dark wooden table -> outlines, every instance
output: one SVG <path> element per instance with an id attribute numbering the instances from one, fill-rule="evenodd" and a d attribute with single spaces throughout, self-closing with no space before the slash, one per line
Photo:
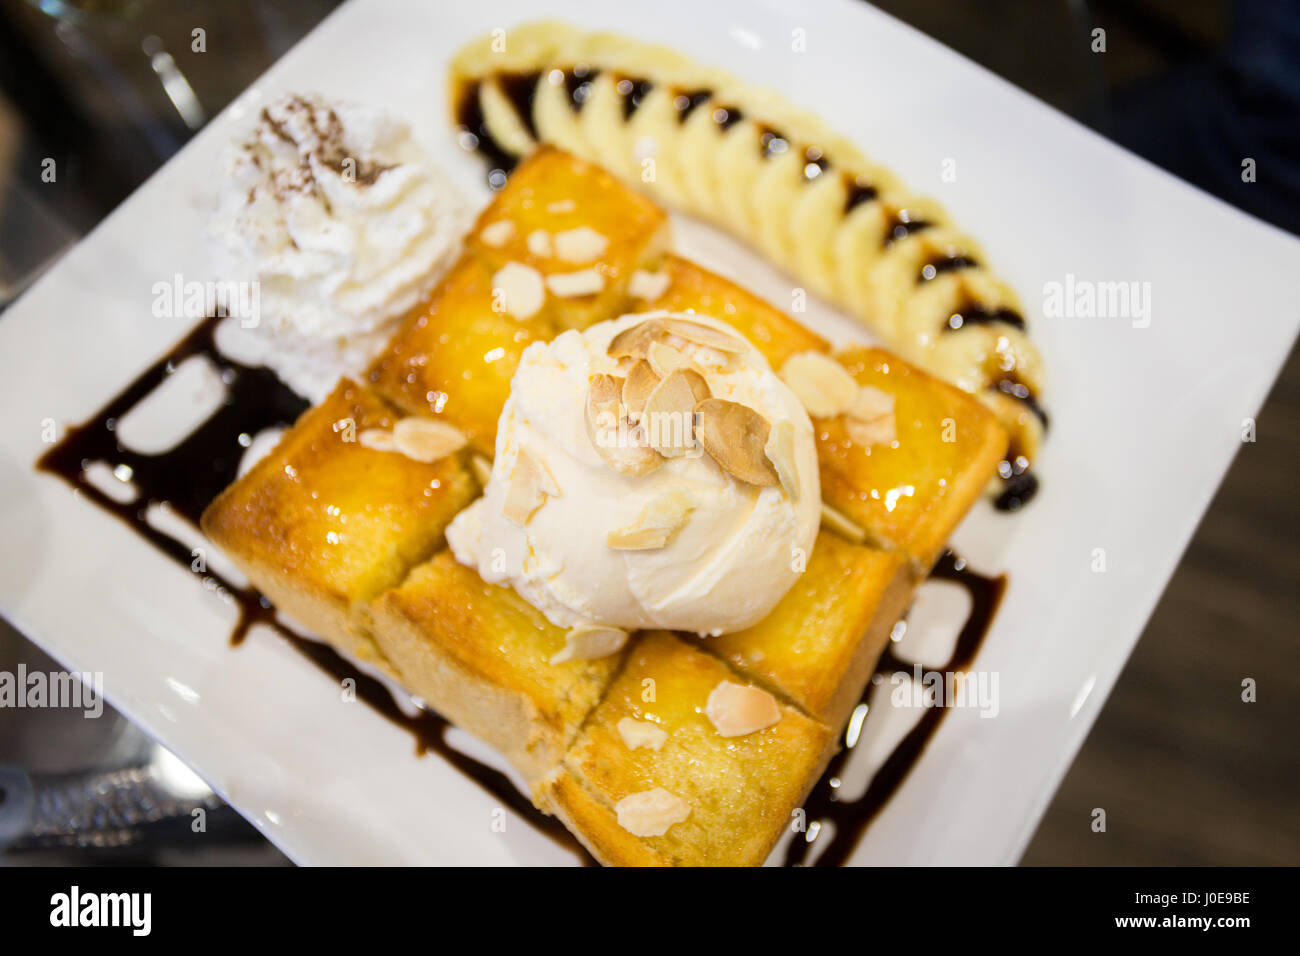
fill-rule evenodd
<path id="1" fill-rule="evenodd" d="M 1300 861 L 1300 743 L 1300 540 L 1300 488 L 1296 468 L 1300 460 L 1300 349 L 1295 349 L 1257 420 L 1257 442 L 1244 444 L 1103 711 L 1056 796 L 1024 858 L 1026 864 L 1113 864 L 1297 865 Z M 1096 806 L 1107 810 L 1107 832 L 1090 831 L 1091 812 Z M 1257 701 L 1242 702 L 1242 680 L 1256 680 Z"/>

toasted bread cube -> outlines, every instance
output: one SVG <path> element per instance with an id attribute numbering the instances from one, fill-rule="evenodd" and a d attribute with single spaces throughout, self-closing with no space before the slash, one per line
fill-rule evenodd
<path id="1" fill-rule="evenodd" d="M 413 570 L 402 586 L 384 593 L 363 612 L 366 625 L 406 686 L 446 718 L 499 750 L 530 782 L 555 767 L 590 708 L 595 705 L 618 664 L 619 654 L 595 660 L 549 663 L 566 646 L 565 633 L 509 588 L 485 583 L 474 569 L 459 564 L 450 551 L 443 551 Z"/>
<path id="2" fill-rule="evenodd" d="M 549 284 L 544 311 L 565 328 L 584 328 L 597 321 L 619 316 L 627 302 L 626 285 L 636 269 L 652 269 L 658 264 L 669 244 L 668 218 L 664 211 L 599 167 L 546 145 L 534 151 L 511 175 L 503 189 L 480 216 L 467 242 L 472 253 L 487 263 L 494 273 L 508 263 L 519 263 L 537 269 Z M 600 290 L 573 295 L 564 290 L 565 277 L 577 275 L 591 280 L 594 271 Z"/>
<path id="3" fill-rule="evenodd" d="M 905 611 L 914 588 L 906 556 L 854 544 L 825 529 L 819 535 L 802 576 L 768 616 L 751 628 L 701 640 L 703 648 L 726 659 L 735 669 L 786 698 L 833 728 L 842 726 L 856 704 L 893 627 Z"/>
<path id="4" fill-rule="evenodd" d="M 367 377 L 374 388 L 407 413 L 442 418 L 464 432 L 477 452 L 493 457 L 498 419 L 510 391 L 510 384 L 523 350 L 534 341 L 548 341 L 558 331 L 549 320 L 538 316 L 524 321 L 494 310 L 490 271 L 485 264 L 467 255 L 448 274 L 427 304 L 411 313 L 384 351 L 373 362 Z"/>
<path id="5" fill-rule="evenodd" d="M 907 553 L 921 572 L 928 573 L 955 528 L 979 497 L 1006 451 L 1008 436 L 993 413 L 976 398 L 925 373 L 883 350 L 861 348 L 846 351 L 837 357 L 860 384 L 873 386 L 895 397 L 896 441 L 863 447 L 851 441 L 842 418 L 815 420 L 823 500 L 862 526 L 875 541 Z"/>
<path id="6" fill-rule="evenodd" d="M 356 625 L 354 613 L 359 603 L 400 582 L 410 568 L 440 546 L 447 523 L 472 499 L 477 486 L 456 455 L 425 464 L 399 453 L 368 448 L 357 439 L 366 429 L 389 429 L 401 416 L 372 391 L 346 379 L 321 404 L 306 411 L 270 453 L 214 500 L 200 521 L 205 534 L 233 560 L 276 607 L 340 649 L 364 658 L 377 659 L 369 639 Z"/>
<path id="7" fill-rule="evenodd" d="M 538 804 L 559 816 L 600 861 L 608 865 L 759 865 L 765 860 L 829 756 L 832 733 L 826 726 L 781 703 L 779 721 L 745 736 L 723 737 L 704 712 L 710 696 L 721 682 L 744 683 L 722 661 L 664 631 L 645 634 L 627 651 L 624 666 L 590 715 L 559 768 L 537 789 Z M 687 803 L 690 814 L 658 836 L 637 836 L 620 824 L 616 806 L 625 798 L 661 788 Z M 652 724 L 668 734 L 659 750 L 649 746 L 629 747 L 618 729 L 624 719 Z"/>
<path id="8" fill-rule="evenodd" d="M 729 280 L 675 255 L 667 255 L 657 274 L 667 276 L 669 284 L 662 293 L 648 300 L 633 300 L 636 311 L 659 309 L 677 312 L 697 312 L 730 324 L 753 344 L 774 369 L 779 369 L 790 356 L 804 351 L 830 351 L 829 343 L 778 309 Z"/>

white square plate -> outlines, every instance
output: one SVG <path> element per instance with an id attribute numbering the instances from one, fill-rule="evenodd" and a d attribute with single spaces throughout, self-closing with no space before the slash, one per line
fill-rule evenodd
<path id="1" fill-rule="evenodd" d="M 1300 243 L 1176 181 L 899 23 L 858 3 L 662 0 L 649 4 L 355 0 L 332 15 L 67 256 L 0 320 L 0 609 L 70 669 L 103 672 L 108 699 L 186 761 L 295 860 L 306 863 L 546 863 L 572 860 L 520 821 L 492 830 L 493 799 L 436 757 L 414 759 L 410 738 L 362 706 L 341 701 L 337 685 L 271 634 L 257 634 L 236 652 L 226 645 L 234 611 L 124 526 L 34 467 L 46 419 L 64 427 L 84 420 L 187 331 L 180 323 L 151 317 L 152 285 L 175 275 L 209 275 L 201 233 L 221 145 L 242 131 L 261 103 L 285 91 L 312 90 L 380 106 L 407 119 L 460 186 L 486 200 L 482 166 L 454 144 L 446 114 L 445 68 L 454 49 L 475 35 L 545 15 L 662 42 L 778 90 L 824 117 L 919 191 L 939 197 L 1026 301 L 1029 324 L 1046 358 L 1053 428 L 1039 466 L 1044 489 L 1021 514 L 1006 517 L 982 503 L 961 528 L 955 545 L 978 569 L 1008 573 L 1009 589 L 975 667 L 999 675 L 999 712 L 993 719 L 956 709 L 852 857 L 855 863 L 1008 863 L 1016 861 L 1111 687 L 1284 357 L 1300 322 Z M 1043 288 L 1067 278 L 1150 283 L 1152 310 L 1147 328 L 1125 319 L 1045 318 Z M 767 263 L 704 226 L 679 220 L 677 249 L 741 280 L 779 305 L 790 297 L 790 285 Z M 804 319 L 840 342 L 864 334 L 830 308 L 813 303 Z M 792 52 L 793 30 L 805 30 L 807 52 Z M 956 182 L 940 178 L 946 159 L 956 160 Z M 951 630 L 961 608 L 936 612 Z"/>

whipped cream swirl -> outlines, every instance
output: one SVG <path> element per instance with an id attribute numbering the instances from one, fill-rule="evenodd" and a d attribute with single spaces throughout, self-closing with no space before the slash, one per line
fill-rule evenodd
<path id="1" fill-rule="evenodd" d="M 242 360 L 262 360 L 292 388 L 315 402 L 323 398 L 342 374 L 358 374 L 388 339 L 401 315 L 426 296 L 456 256 L 468 219 L 465 205 L 403 123 L 376 110 L 313 96 L 289 95 L 265 107 L 248 138 L 226 151 L 218 204 L 211 226 L 222 281 L 257 282 L 259 310 L 255 318 L 241 317 L 242 342 L 233 343 Z M 241 336 L 227 328 L 227 342 Z"/>

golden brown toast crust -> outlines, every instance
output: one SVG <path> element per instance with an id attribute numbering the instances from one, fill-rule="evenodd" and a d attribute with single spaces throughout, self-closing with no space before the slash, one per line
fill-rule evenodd
<path id="1" fill-rule="evenodd" d="M 604 278 L 603 288 L 597 293 L 571 297 L 548 294 L 543 314 L 563 328 L 582 328 L 620 314 L 628 302 L 627 286 L 636 269 L 655 269 L 671 242 L 668 215 L 651 201 L 631 190 L 602 168 L 556 149 L 544 146 L 513 172 L 507 184 L 479 217 L 466 245 L 470 252 L 494 271 L 508 263 L 521 263 L 537 270 L 546 278 L 593 269 Z M 564 260 L 559 254 L 553 237 L 579 227 L 591 230 L 607 240 L 607 248 L 593 259 L 581 261 Z M 514 227 L 508 239 L 498 245 L 484 241 L 484 228 L 506 220 Z M 537 230 L 547 234 L 550 252 L 538 254 L 528 240 Z"/>
<path id="2" fill-rule="evenodd" d="M 783 703 L 779 722 L 746 736 L 722 738 L 704 712 L 710 694 L 722 681 L 739 682 L 743 679 L 715 657 L 667 632 L 650 632 L 626 652 L 623 666 L 570 748 L 560 769 L 539 788 L 538 800 L 564 820 L 602 862 L 612 865 L 761 865 L 814 780 L 832 743 L 832 730 Z M 661 787 L 691 804 L 691 815 L 661 836 L 635 837 L 620 825 L 613 807 L 624 797 Z M 627 747 L 617 728 L 625 718 L 654 724 L 669 735 L 660 749 Z"/>
<path id="3" fill-rule="evenodd" d="M 565 647 L 565 634 L 511 589 L 483 582 L 475 570 L 458 563 L 447 550 L 414 570 L 400 587 L 385 592 L 363 614 L 366 626 L 411 691 L 459 726 L 494 746 L 532 782 L 559 761 L 564 749 L 617 666 L 619 657 L 551 664 L 550 659 Z"/>
<path id="4" fill-rule="evenodd" d="M 748 629 L 701 640 L 702 647 L 831 727 L 841 727 L 857 702 L 895 622 L 903 615 L 914 590 L 914 579 L 905 556 L 851 543 L 824 529 L 819 535 L 801 578 L 766 618 Z"/>
<path id="5" fill-rule="evenodd" d="M 856 446 L 849 436 L 842 419 L 815 419 L 823 500 L 861 525 L 875 541 L 907 553 L 922 574 L 928 573 L 962 518 L 978 500 L 1006 450 L 1008 437 L 994 414 L 977 399 L 877 348 L 859 348 L 842 351 L 837 357 L 860 384 L 873 386 L 895 397 L 895 422 L 898 440 L 891 445 Z"/>
<path id="6" fill-rule="evenodd" d="M 493 310 L 492 272 L 485 263 L 471 255 L 463 256 L 435 290 L 430 301 L 409 314 L 386 349 L 374 360 L 366 378 L 378 392 L 408 414 L 440 418 L 464 431 L 476 451 L 490 458 L 494 454 L 497 420 L 510 391 L 510 383 L 525 348 L 534 341 L 549 341 L 560 330 L 550 319 L 539 316 L 523 320 Z"/>
<path id="7" fill-rule="evenodd" d="M 367 429 L 389 429 L 401 416 L 369 389 L 346 379 L 319 405 L 308 410 L 270 453 L 208 506 L 201 520 L 202 531 L 243 569 L 253 584 L 283 611 L 342 650 L 363 655 L 373 654 L 368 638 L 354 626 L 354 606 L 401 581 L 408 568 L 439 546 L 446 524 L 474 495 L 476 486 L 457 456 L 427 463 L 363 446 L 357 437 Z"/>

